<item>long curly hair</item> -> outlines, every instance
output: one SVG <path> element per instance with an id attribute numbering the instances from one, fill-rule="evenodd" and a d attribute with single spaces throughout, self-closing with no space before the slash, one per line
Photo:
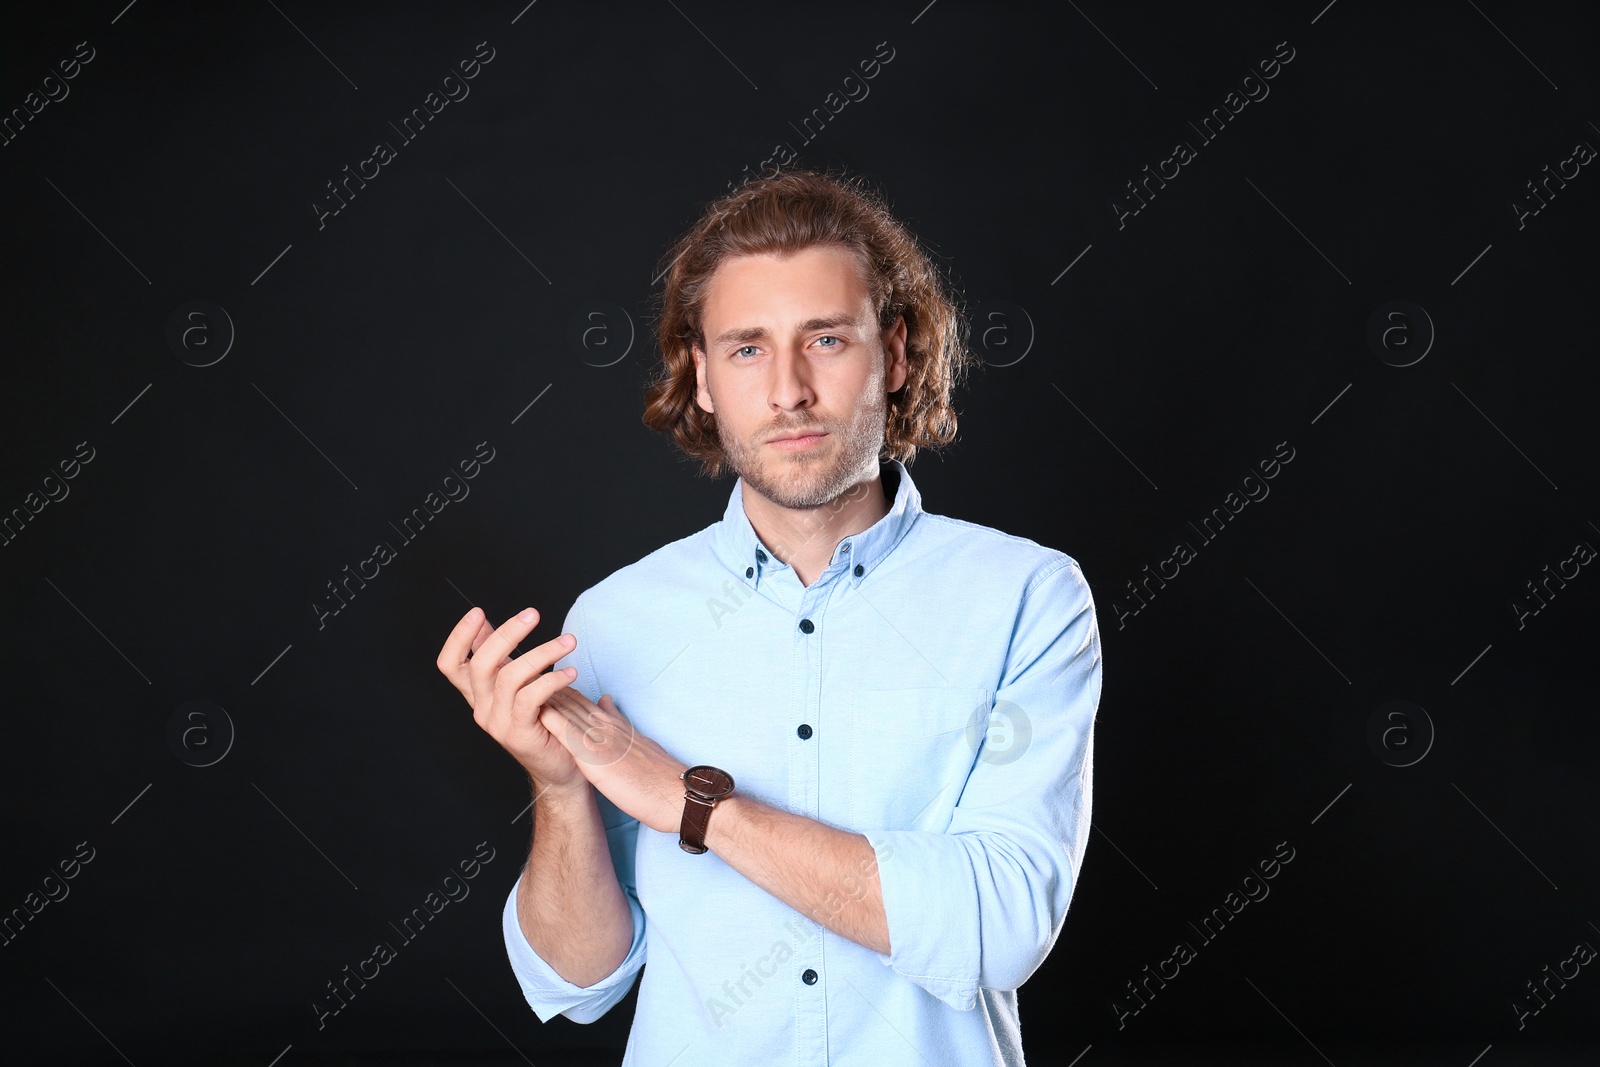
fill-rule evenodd
<path id="1" fill-rule="evenodd" d="M 669 435 L 683 453 L 700 463 L 703 475 L 715 479 L 727 470 L 727 459 L 717 434 L 715 415 L 699 408 L 693 349 L 706 347 L 701 319 L 711 277 L 725 258 L 753 254 L 789 254 L 817 245 L 838 245 L 852 251 L 863 269 L 880 330 L 887 330 L 901 314 L 906 320 L 907 379 L 900 389 L 888 396 L 883 457 L 896 458 L 909 466 L 919 448 L 940 449 L 955 439 L 958 421 L 950 397 L 979 359 L 967 348 L 968 326 L 960 300 L 904 225 L 894 217 L 882 196 L 861 178 L 799 169 L 752 179 L 708 205 L 699 220 L 666 251 L 659 266 L 666 279 L 653 304 L 654 333 L 662 361 L 647 386 L 642 422 L 653 430 Z"/>

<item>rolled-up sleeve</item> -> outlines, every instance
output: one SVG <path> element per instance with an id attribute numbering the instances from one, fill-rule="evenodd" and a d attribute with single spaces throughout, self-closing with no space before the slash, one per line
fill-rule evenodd
<path id="1" fill-rule="evenodd" d="M 608 845 L 632 916 L 632 942 L 623 960 L 611 974 L 584 988 L 563 979 L 528 943 L 517 916 L 516 899 L 520 877 L 513 885 L 503 910 L 503 931 L 508 957 L 525 999 L 542 1022 L 548 1022 L 559 1013 L 580 1024 L 596 1021 L 627 994 L 646 959 L 646 917 L 636 895 L 632 868 L 638 821 L 627 817 L 622 825 L 607 828 Z M 601 797 L 602 811 L 610 805 Z"/>
<path id="2" fill-rule="evenodd" d="M 646 917 L 638 898 L 634 863 L 639 822 L 616 807 L 602 794 L 595 794 L 606 836 L 609 853 L 632 918 L 632 940 L 624 959 L 612 973 L 588 987 L 580 987 L 562 978 L 528 943 L 517 916 L 516 897 L 522 876 L 513 884 L 503 910 L 503 935 L 510 964 L 526 1000 L 543 1023 L 562 1013 L 577 1024 L 596 1021 L 627 994 L 646 959 Z M 576 634 L 579 646 L 554 663 L 553 671 L 571 665 L 579 671 L 571 686 L 594 702 L 602 695 L 588 644 L 593 634 L 584 614 L 584 595 L 580 595 L 568 612 L 560 632 Z"/>
<path id="3" fill-rule="evenodd" d="M 1101 690 L 1101 648 L 1092 595 L 1077 561 L 1062 556 L 1036 574 L 1022 595 L 990 724 L 1003 727 L 1011 745 L 991 747 L 993 727 L 985 734 L 945 832 L 894 829 L 863 831 L 875 851 L 891 947 L 883 963 L 958 1010 L 973 1009 L 979 989 L 1013 990 L 1023 984 L 1046 958 L 1060 931 L 1078 876 L 1090 828 L 1094 722 Z"/>

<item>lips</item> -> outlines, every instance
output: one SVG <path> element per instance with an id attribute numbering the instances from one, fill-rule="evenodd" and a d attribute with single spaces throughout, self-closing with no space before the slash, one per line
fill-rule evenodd
<path id="1" fill-rule="evenodd" d="M 807 452 L 820 447 L 820 443 L 827 434 L 822 431 L 816 431 L 799 437 L 775 438 L 768 442 L 769 447 L 774 448 L 785 453 L 796 453 Z"/>
<path id="2" fill-rule="evenodd" d="M 780 436 L 771 439 L 769 443 L 776 443 L 784 441 L 789 441 L 800 440 L 809 437 L 818 437 L 826 435 L 824 431 L 817 430 L 813 431 L 803 431 L 798 433 Z"/>

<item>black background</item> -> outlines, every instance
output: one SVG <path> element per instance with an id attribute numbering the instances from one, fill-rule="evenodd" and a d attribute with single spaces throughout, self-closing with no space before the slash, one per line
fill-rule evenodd
<path id="1" fill-rule="evenodd" d="M 95 56 L 0 152 L 7 215 L 2 510 L 9 515 L 84 441 L 95 457 L 0 550 L 7 634 L 0 905 L 9 914 L 85 841 L 95 858 L 0 951 L 6 1046 L 39 1063 L 618 1062 L 634 996 L 592 1026 L 539 1022 L 522 1000 L 500 942 L 500 909 L 528 844 L 526 781 L 433 666 L 441 641 L 471 603 L 498 621 L 532 603 L 546 641 L 577 594 L 612 571 L 719 518 L 732 481 L 707 482 L 639 421 L 659 255 L 705 204 L 788 142 L 804 166 L 844 168 L 877 184 L 967 298 L 986 365 L 959 397 L 960 441 L 912 465 L 926 508 L 1026 536 L 1077 557 L 1095 592 L 1105 650 L 1092 841 L 1063 934 L 1019 997 L 1029 1062 L 1529 1063 L 1594 1061 L 1600 980 L 1588 965 L 1520 1029 L 1513 1003 L 1582 941 L 1600 947 L 1592 563 L 1518 624 L 1526 584 L 1600 538 L 1593 448 L 1594 164 L 1518 224 L 1526 183 L 1599 139 L 1593 4 L 876 4 L 249 4 L 182 7 L 118 1 L 9 12 L 0 42 L 0 106 L 9 114 L 86 40 Z M 309 1005 L 482 842 L 495 851 L 463 902 L 452 904 L 323 1030 Z M 1270 888 L 1120 1029 L 1114 1002 L 1282 841 L 1296 851 Z M 320 629 L 314 604 L 483 440 L 495 451 L 470 488 Z M 481 43 L 495 56 L 412 144 L 391 128 Z M 1191 530 L 1283 442 L 1295 456 L 1210 544 Z M 1192 129 L 1282 43 L 1295 56 L 1210 144 Z M 793 128 L 883 43 L 894 58 L 809 142 Z M 383 140 L 398 156 L 321 229 L 312 205 Z M 1121 225 L 1114 205 L 1182 139 L 1197 157 Z M 193 699 L 224 708 L 237 736 L 211 766 L 226 729 L 215 710 L 187 749 L 169 743 L 168 724 Z M 1182 540 L 1199 551 L 1140 611 L 1127 586 Z M 1377 746 L 1367 728 L 1392 699 L 1425 708 L 1434 736 L 1414 717 Z M 1397 299 L 1422 308 L 1396 320 L 1389 348 L 1369 344 L 1368 319 Z M 187 347 L 168 344 L 169 323 L 190 300 L 212 306 Z"/>

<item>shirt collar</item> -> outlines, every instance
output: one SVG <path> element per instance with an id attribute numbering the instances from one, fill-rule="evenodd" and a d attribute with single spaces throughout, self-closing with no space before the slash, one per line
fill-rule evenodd
<path id="1" fill-rule="evenodd" d="M 843 538 L 836 547 L 829 567 L 843 565 L 850 580 L 855 584 L 874 571 L 876 567 L 902 539 L 923 511 L 920 494 L 904 464 L 898 459 L 880 460 L 880 473 L 886 493 L 893 494 L 889 511 L 869 528 Z M 735 482 L 722 520 L 713 527 L 713 546 L 724 563 L 755 585 L 763 574 L 788 569 L 788 564 L 776 558 L 756 534 L 743 506 L 743 477 Z"/>

